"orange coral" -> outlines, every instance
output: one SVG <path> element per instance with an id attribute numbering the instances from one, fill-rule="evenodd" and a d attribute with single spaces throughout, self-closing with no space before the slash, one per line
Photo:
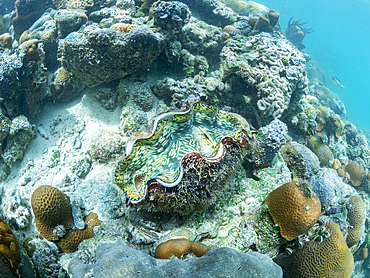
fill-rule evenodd
<path id="1" fill-rule="evenodd" d="M 97 214 L 92 212 L 91 211 L 85 219 L 86 226 L 85 228 L 81 230 L 77 229 L 70 230 L 62 239 L 57 242 L 57 244 L 61 249 L 63 253 L 71 253 L 77 250 L 78 246 L 83 240 L 94 237 L 94 235 L 93 228 L 100 225 L 103 222 L 98 219 L 98 218 Z"/>
<path id="2" fill-rule="evenodd" d="M 330 236 L 321 242 L 312 241 L 305 243 L 303 247 L 295 252 L 289 257 L 278 257 L 273 260 L 282 267 L 284 274 L 284 278 L 297 278 L 301 277 L 310 278 L 321 278 L 325 277 L 336 278 L 347 278 L 351 277 L 354 261 L 353 257 L 346 243 L 338 225 L 332 222 L 326 224 L 326 228 L 329 232 Z"/>
<path id="3" fill-rule="evenodd" d="M 346 240 L 348 247 L 351 247 L 356 245 L 360 240 L 364 230 L 364 227 L 366 215 L 366 208 L 364 203 L 360 196 L 351 196 L 347 204 L 347 210 L 348 212 L 347 217 L 348 221 L 351 226 L 348 230 L 348 235 Z"/>
<path id="4" fill-rule="evenodd" d="M 201 243 L 192 241 L 188 241 L 187 239 L 171 239 L 158 245 L 155 251 L 155 257 L 158 259 L 169 259 L 173 255 L 180 258 L 184 255 L 192 252 L 195 256 L 200 257 L 204 255 L 205 253 L 209 251 L 209 248 L 205 245 Z"/>
<path id="5" fill-rule="evenodd" d="M 270 193 L 266 199 L 266 204 L 268 205 L 268 209 L 274 220 L 275 224 L 278 224 L 280 228 L 280 232 L 283 237 L 288 240 L 292 240 L 306 232 L 317 222 L 321 212 L 321 204 L 317 195 L 313 191 L 311 197 L 305 197 L 295 182 L 290 182 L 279 187 Z"/>
<path id="6" fill-rule="evenodd" d="M 361 185 L 362 181 L 362 177 L 364 173 L 364 167 L 355 161 L 349 160 L 348 164 L 344 166 L 344 170 L 349 174 L 351 183 L 355 186 L 357 186 Z"/>
<path id="7" fill-rule="evenodd" d="M 0 258 L 5 265 L 15 274 L 18 272 L 18 264 L 20 261 L 20 256 L 17 245 L 17 241 L 15 236 L 7 224 L 1 219 L 0 220 Z"/>
<path id="8" fill-rule="evenodd" d="M 73 219 L 72 214 L 72 210 L 70 202 L 69 197 L 62 192 L 56 188 L 48 185 L 44 185 L 37 188 L 33 193 L 31 199 L 31 204 L 35 217 L 35 223 L 37 229 L 43 237 L 49 240 L 58 240 L 59 238 L 57 235 L 53 234 L 53 229 L 59 225 L 63 225 L 67 231 L 68 230 Z"/>

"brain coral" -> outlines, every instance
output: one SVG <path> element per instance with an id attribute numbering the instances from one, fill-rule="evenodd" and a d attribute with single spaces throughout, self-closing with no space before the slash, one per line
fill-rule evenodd
<path id="1" fill-rule="evenodd" d="M 279 187 L 270 193 L 266 199 L 266 204 L 268 205 L 268 209 L 274 220 L 275 224 L 279 224 L 281 235 L 288 240 L 292 240 L 306 232 L 317 222 L 321 212 L 321 204 L 317 195 L 313 191 L 311 197 L 305 197 L 295 182 L 290 182 Z"/>
<path id="2" fill-rule="evenodd" d="M 348 221 L 351 226 L 348 230 L 348 235 L 346 240 L 348 247 L 351 247 L 357 244 L 360 240 L 364 230 L 364 227 L 366 215 L 366 208 L 364 203 L 360 196 L 351 196 L 347 204 L 347 212 L 348 210 L 347 219 Z"/>
<path id="3" fill-rule="evenodd" d="M 155 251 L 155 257 L 158 259 L 169 259 L 173 255 L 179 258 L 188 253 L 192 253 L 198 257 L 203 256 L 210 249 L 205 245 L 201 243 L 192 241 L 188 241 L 187 239 L 171 239 L 158 245 Z"/>
<path id="4" fill-rule="evenodd" d="M 44 185 L 37 188 L 33 193 L 31 199 L 31 204 L 35 217 L 35 223 L 37 229 L 43 237 L 49 240 L 57 240 L 60 238 L 52 232 L 56 226 L 63 225 L 67 231 L 68 230 L 73 219 L 72 214 L 72 210 L 70 202 L 69 197 L 62 192 L 56 188 L 48 185 Z"/>
<path id="5" fill-rule="evenodd" d="M 326 229 L 330 232 L 330 236 L 321 242 L 317 242 L 313 241 L 305 243 L 302 248 L 294 252 L 291 256 L 278 257 L 273 260 L 283 268 L 284 278 L 321 278 L 325 277 L 330 278 L 347 278 L 351 277 L 354 261 L 353 257 L 347 246 L 343 236 L 338 225 L 331 222 L 326 225 Z"/>

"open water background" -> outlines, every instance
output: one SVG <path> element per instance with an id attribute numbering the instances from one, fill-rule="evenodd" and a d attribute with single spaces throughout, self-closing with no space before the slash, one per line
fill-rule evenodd
<path id="1" fill-rule="evenodd" d="M 312 34 L 307 34 L 303 42 L 306 47 L 303 51 L 310 55 L 313 60 L 324 70 L 327 76 L 327 86 L 330 90 L 338 95 L 345 104 L 347 112 L 347 119 L 354 123 L 358 128 L 362 128 L 370 130 L 370 18 L 369 14 L 370 10 L 370 0 L 306 0 L 302 1 L 296 0 L 257 0 L 255 1 L 279 12 L 281 16 L 279 20 L 283 31 L 286 29 L 289 19 L 293 16 L 293 20 L 297 20 L 303 15 L 301 22 L 309 21 L 304 27 L 313 29 Z M 330 76 L 336 76 L 346 88 L 341 88 L 337 86 L 330 80 Z"/>

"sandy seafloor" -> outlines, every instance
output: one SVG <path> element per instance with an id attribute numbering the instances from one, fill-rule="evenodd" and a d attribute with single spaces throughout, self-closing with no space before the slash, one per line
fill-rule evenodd
<path id="1" fill-rule="evenodd" d="M 134 131 L 130 129 L 148 130 L 148 126 L 124 120 L 132 121 L 136 118 L 129 116 L 142 113 L 131 95 L 123 106 L 117 99 L 118 106 L 113 110 L 106 110 L 96 97 L 98 92 L 118 87 L 114 82 L 96 87 L 86 87 L 79 96 L 67 103 L 44 102 L 38 114 L 27 118 L 34 125 L 35 137 L 31 140 L 22 158 L 13 163 L 8 174 L 6 167 L 2 166 L 0 174 L 4 179 L 0 184 L 1 190 L 1 211 L 3 219 L 8 223 L 17 238 L 22 257 L 21 272 L 24 277 L 66 277 L 70 275 L 76 278 L 83 272 L 86 277 L 108 277 L 112 273 L 119 273 L 119 268 L 127 270 L 124 266 L 112 263 L 115 258 L 104 259 L 101 250 L 114 257 L 114 252 L 129 252 L 126 247 L 144 251 L 139 254 L 133 253 L 133 261 L 152 267 L 144 253 L 154 256 L 155 248 L 161 243 L 169 239 L 179 237 L 201 242 L 213 250 L 222 247 L 230 247 L 241 253 L 252 253 L 259 258 L 259 262 L 266 270 L 275 267 L 280 271 L 273 274 L 281 275 L 281 270 L 270 258 L 275 257 L 281 245 L 288 254 L 291 249 L 299 249 L 299 245 L 312 239 L 314 233 L 318 233 L 317 226 L 294 242 L 289 243 L 280 236 L 279 229 L 272 221 L 264 201 L 269 193 L 280 186 L 291 181 L 294 176 L 279 154 L 268 166 L 251 174 L 240 165 L 235 170 L 235 174 L 227 183 L 226 189 L 213 205 L 205 211 L 182 215 L 175 213 L 149 213 L 142 210 L 137 211 L 135 206 L 126 205 L 127 199 L 124 192 L 115 182 L 115 169 L 124 156 L 126 144 Z M 83 219 L 91 212 L 96 212 L 102 224 L 94 228 L 95 236 L 82 242 L 74 253 L 61 253 L 56 244 L 40 238 L 40 233 L 36 230 L 30 199 L 33 192 L 41 185 L 50 185 L 59 189 L 71 199 L 73 219 L 72 229 L 83 229 L 85 224 Z M 367 248 L 369 220 L 369 186 L 368 169 L 363 173 L 361 186 L 356 188 L 347 180 L 340 179 L 331 167 L 321 167 L 320 170 L 332 175 L 338 195 L 333 197 L 336 205 L 347 205 L 348 196 L 361 196 L 366 210 L 363 216 L 366 220 L 365 229 L 357 247 L 352 249 L 355 254 L 355 265 L 352 277 L 369 277 L 370 258 L 360 260 L 361 250 Z M 161 98 L 151 93 L 154 105 L 145 113 L 151 123 L 155 115 L 169 109 Z M 306 93 L 300 104 L 305 105 L 317 113 L 319 104 L 316 97 Z M 195 265 L 194 255 L 186 255 L 181 259 Z M 296 130 L 289 140 L 304 142 Z M 339 221 L 347 234 L 349 225 L 346 218 Z M 332 139 L 341 146 L 349 146 L 343 143 L 345 139 L 335 139 L 332 133 Z M 163 78 L 161 71 L 159 75 L 149 73 L 149 79 Z M 307 81 L 307 85 L 314 89 L 318 83 Z M 220 264 L 220 267 L 232 269 L 231 264 Z M 102 276 L 98 274 L 102 267 L 108 267 Z M 135 85 L 130 90 L 140 89 L 140 85 Z M 142 272 L 152 269 L 143 267 Z M 100 241 L 108 244 L 98 246 Z M 49 72 L 49 83 L 53 73 Z M 324 222 L 331 218 L 326 215 Z M 341 162 L 349 162 L 347 157 Z M 359 131 L 361 139 L 365 136 Z M 233 109 L 226 105 L 225 109 Z M 255 251 L 264 255 L 256 255 Z M 124 78 L 130 81 L 130 77 Z"/>

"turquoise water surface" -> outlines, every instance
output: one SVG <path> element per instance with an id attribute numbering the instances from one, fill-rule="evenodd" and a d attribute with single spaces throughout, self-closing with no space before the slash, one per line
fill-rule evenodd
<path id="1" fill-rule="evenodd" d="M 257 2 L 277 11 L 280 13 L 280 23 L 283 31 L 286 29 L 288 22 L 291 17 L 296 20 L 303 16 L 301 22 L 309 21 L 304 27 L 311 28 L 313 32 L 304 38 L 303 43 L 306 47 L 303 51 L 311 56 L 314 61 L 324 70 L 327 76 L 327 86 L 330 90 L 338 95 L 345 104 L 347 112 L 347 119 L 354 123 L 358 128 L 370 129 L 370 37 L 370 19 L 369 15 L 370 7 L 370 0 L 307 0 L 303 1 L 291 0 L 262 0 Z M 341 88 L 337 86 L 330 80 L 330 76 L 336 76 L 346 88 Z"/>

